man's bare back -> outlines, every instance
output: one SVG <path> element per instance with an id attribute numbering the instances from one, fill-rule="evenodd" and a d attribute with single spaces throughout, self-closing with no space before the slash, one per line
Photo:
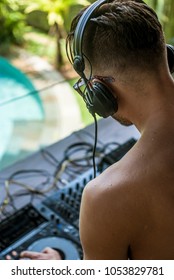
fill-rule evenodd
<path id="1" fill-rule="evenodd" d="M 174 135 L 174 125 L 171 124 L 171 113 L 174 120 L 174 108 L 173 112 L 165 114 L 164 120 L 159 119 L 160 128 L 157 123 L 153 125 L 143 133 L 141 138 L 128 154 L 123 157 L 120 161 L 109 168 L 100 176 L 91 182 L 90 182 L 85 191 L 82 203 L 81 224 L 81 237 L 86 259 L 170 259 L 174 259 L 174 247 L 173 243 L 174 229 Z"/>

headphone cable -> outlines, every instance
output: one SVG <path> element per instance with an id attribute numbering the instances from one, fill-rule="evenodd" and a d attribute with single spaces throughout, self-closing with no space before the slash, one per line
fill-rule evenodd
<path id="1" fill-rule="evenodd" d="M 93 115 L 94 119 L 95 133 L 94 141 L 93 154 L 92 159 L 93 163 L 94 177 L 95 179 L 96 177 L 96 164 L 95 160 L 96 150 L 97 143 L 98 133 L 98 128 L 97 119 L 95 113 Z"/>

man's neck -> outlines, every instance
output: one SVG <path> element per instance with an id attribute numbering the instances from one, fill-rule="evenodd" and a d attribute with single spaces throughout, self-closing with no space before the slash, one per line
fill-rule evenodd
<path id="1" fill-rule="evenodd" d="M 138 88 L 129 87 L 129 93 L 124 95 L 125 90 L 124 89 L 123 94 L 120 99 L 120 115 L 122 115 L 133 123 L 141 133 L 149 126 L 152 125 L 152 122 L 157 122 L 172 115 L 174 118 L 174 81 L 170 75 L 165 76 L 160 79 L 159 77 L 156 79 L 149 79 L 146 81 L 144 81 L 144 86 Z"/>

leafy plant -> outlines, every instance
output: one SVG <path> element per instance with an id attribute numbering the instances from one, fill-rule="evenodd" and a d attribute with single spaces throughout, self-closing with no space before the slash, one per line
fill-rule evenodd
<path id="1" fill-rule="evenodd" d="M 145 0 L 145 2 L 155 10 L 158 16 L 161 23 L 162 23 L 166 38 L 166 40 L 172 43 L 174 42 L 174 1 L 172 0 Z"/>
<path id="2" fill-rule="evenodd" d="M 48 15 L 48 22 L 50 26 L 54 26 L 55 28 L 57 46 L 57 50 L 56 65 L 58 69 L 62 64 L 63 62 L 63 57 L 61 49 L 61 39 L 65 37 L 66 36 L 65 21 L 69 16 L 70 14 L 70 10 L 73 6 L 82 5 L 80 6 L 85 6 L 89 4 L 90 3 L 86 0 L 37 0 L 34 2 L 32 2 L 28 0 L 27 2 L 28 6 L 27 5 L 26 12 L 28 13 L 35 10 L 41 10 L 47 13 Z"/>
<path id="3" fill-rule="evenodd" d="M 8 45 L 12 43 L 19 44 L 23 43 L 23 34 L 25 30 L 25 14 L 23 13 L 24 1 L 22 0 L 1 0 L 0 3 L 0 44 L 6 44 Z"/>

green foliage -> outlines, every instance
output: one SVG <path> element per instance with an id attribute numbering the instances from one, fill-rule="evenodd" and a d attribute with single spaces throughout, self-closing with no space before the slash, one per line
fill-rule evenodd
<path id="1" fill-rule="evenodd" d="M 25 0 L 26 4 L 28 5 L 25 11 L 27 13 L 29 13 L 33 11 L 40 10 L 47 13 L 48 17 L 48 22 L 50 26 L 54 26 L 55 28 L 56 39 L 57 45 L 57 49 L 55 63 L 56 68 L 59 69 L 63 64 L 63 56 L 60 42 L 62 38 L 66 37 L 65 19 L 69 17 L 70 13 L 70 9 L 76 5 L 80 5 L 84 6 L 90 3 L 86 0 L 35 0 L 35 2 L 31 2 L 30 0 Z"/>
<path id="2" fill-rule="evenodd" d="M 174 37 L 174 1 L 172 0 L 145 0 L 145 2 L 155 10 L 163 27 L 166 38 L 167 41 L 173 43 Z"/>
<path id="3" fill-rule="evenodd" d="M 69 16 L 70 8 L 76 5 L 80 5 L 84 6 L 89 4 L 90 3 L 86 0 L 35 0 L 35 2 L 32 2 L 28 0 L 28 6 L 26 10 L 26 12 L 30 12 L 36 10 L 40 10 L 44 11 L 48 13 L 48 21 L 51 26 L 57 23 L 58 25 L 63 27 L 64 25 L 65 18 Z"/>
<path id="4" fill-rule="evenodd" d="M 20 0 L 1 0 L 0 3 L 0 45 L 5 44 L 9 45 L 10 43 L 21 44 L 23 41 L 23 35 L 25 28 L 25 14 L 23 13 L 24 1 Z"/>

